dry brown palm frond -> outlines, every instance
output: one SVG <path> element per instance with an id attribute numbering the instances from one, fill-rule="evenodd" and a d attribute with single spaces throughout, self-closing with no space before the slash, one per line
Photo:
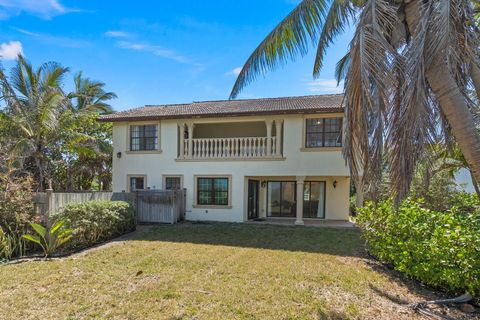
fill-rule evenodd
<path id="1" fill-rule="evenodd" d="M 383 155 L 385 123 L 390 94 L 389 89 L 397 81 L 392 73 L 393 64 L 396 54 L 383 35 L 390 33 L 395 20 L 391 21 L 397 8 L 386 1 L 370 1 L 360 17 L 358 27 L 350 48 L 351 61 L 345 87 L 346 127 L 344 154 L 355 179 L 363 175 L 366 180 L 377 181 L 383 168 Z"/>

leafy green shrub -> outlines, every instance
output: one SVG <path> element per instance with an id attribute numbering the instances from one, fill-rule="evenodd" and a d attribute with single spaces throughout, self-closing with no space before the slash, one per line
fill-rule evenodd
<path id="1" fill-rule="evenodd" d="M 134 229 L 135 225 L 133 210 L 129 203 L 121 201 L 113 201 L 95 200 L 82 203 L 73 203 L 69 204 L 60 211 L 51 217 L 55 220 L 65 220 L 66 227 L 73 229 L 73 238 L 68 247 L 81 247 L 90 246 L 97 243 L 105 241 Z"/>
<path id="2" fill-rule="evenodd" d="M 0 226 L 0 261 L 5 260 L 10 260 L 14 257 L 19 256 L 23 256 L 26 251 L 26 245 L 24 240 L 21 234 L 17 234 L 9 230 L 8 229 L 6 233 Z"/>
<path id="3" fill-rule="evenodd" d="M 357 214 L 356 197 L 356 195 L 354 195 L 350 197 L 349 202 L 349 212 L 350 216 L 355 217 Z"/>
<path id="4" fill-rule="evenodd" d="M 43 250 L 46 257 L 56 252 L 59 248 L 61 246 L 72 238 L 71 232 L 74 230 L 62 228 L 65 222 L 64 220 L 59 220 L 50 228 L 46 228 L 39 224 L 31 223 L 31 228 L 37 233 L 34 235 L 26 234 L 28 235 L 23 235 L 23 238 L 34 243 L 39 245 Z"/>
<path id="5" fill-rule="evenodd" d="M 384 201 L 377 204 L 369 203 L 364 207 L 358 209 L 359 213 L 356 222 L 363 230 L 369 252 L 385 263 L 390 264 L 397 270 L 428 285 L 453 293 L 460 293 L 467 291 L 473 294 L 480 294 L 480 210 L 472 212 L 459 211 L 458 206 L 447 212 L 438 212 L 427 209 L 421 201 L 417 202 L 407 199 L 400 205 L 396 213 L 391 201 Z"/>
<path id="6" fill-rule="evenodd" d="M 27 175 L 14 176 L 8 173 L 0 172 L 0 260 L 9 260 L 15 257 L 23 256 L 26 251 L 34 247 L 27 245 L 22 236 L 28 233 L 30 223 L 39 221 L 40 217 L 35 215 L 34 204 L 32 200 L 33 186 L 33 179 Z"/>
<path id="7" fill-rule="evenodd" d="M 0 173 L 0 227 L 4 229 L 5 232 L 17 234 L 24 234 L 29 227 L 29 222 L 35 222 L 39 219 L 35 215 L 34 205 L 32 199 L 33 188 L 32 190 L 33 181 L 30 176 L 24 177 L 18 177 L 12 178 L 6 174 Z"/>

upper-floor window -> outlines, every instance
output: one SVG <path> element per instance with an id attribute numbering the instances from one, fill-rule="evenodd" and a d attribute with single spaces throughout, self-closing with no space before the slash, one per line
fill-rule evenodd
<path id="1" fill-rule="evenodd" d="M 158 126 L 154 124 L 148 125 L 130 125 L 130 151 L 153 151 L 158 149 Z"/>
<path id="2" fill-rule="evenodd" d="M 312 118 L 306 120 L 306 128 L 305 147 L 308 148 L 335 147 L 342 147 L 342 118 Z"/>

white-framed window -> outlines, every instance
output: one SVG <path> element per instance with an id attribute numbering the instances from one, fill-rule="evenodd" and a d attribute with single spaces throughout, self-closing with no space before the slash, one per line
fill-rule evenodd
<path id="1" fill-rule="evenodd" d="M 230 207 L 232 194 L 231 189 L 232 187 L 230 175 L 225 175 L 205 176 L 199 175 L 194 178 L 195 206 L 198 207 Z"/>
<path id="2" fill-rule="evenodd" d="M 143 190 L 147 189 L 147 180 L 145 175 L 128 175 L 127 177 L 128 189 L 130 192 L 134 191 Z"/>
<path id="3" fill-rule="evenodd" d="M 342 147 L 342 141 L 343 119 L 340 117 L 332 117 L 330 118 L 309 118 L 305 120 L 305 148 L 313 148 L 336 147 Z"/>
<path id="4" fill-rule="evenodd" d="M 183 176 L 181 175 L 164 175 L 163 178 L 163 183 L 164 189 L 169 190 L 179 190 L 183 188 Z"/>
<path id="5" fill-rule="evenodd" d="M 140 125 L 129 125 L 129 150 L 134 152 L 137 151 L 155 151 L 159 149 L 158 143 L 159 139 L 159 126 L 156 124 L 144 124 Z"/>

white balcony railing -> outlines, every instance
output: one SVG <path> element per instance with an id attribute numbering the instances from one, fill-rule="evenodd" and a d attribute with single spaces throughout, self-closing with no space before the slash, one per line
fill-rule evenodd
<path id="1" fill-rule="evenodd" d="M 236 158 L 240 159 L 249 158 L 269 158 L 277 156 L 280 156 L 280 152 L 277 153 L 277 145 L 275 137 L 238 137 L 234 138 L 194 138 L 190 143 L 188 139 L 184 139 L 183 148 L 183 159 L 204 159 L 227 158 Z M 190 153 L 189 151 L 190 145 L 192 149 Z"/>

